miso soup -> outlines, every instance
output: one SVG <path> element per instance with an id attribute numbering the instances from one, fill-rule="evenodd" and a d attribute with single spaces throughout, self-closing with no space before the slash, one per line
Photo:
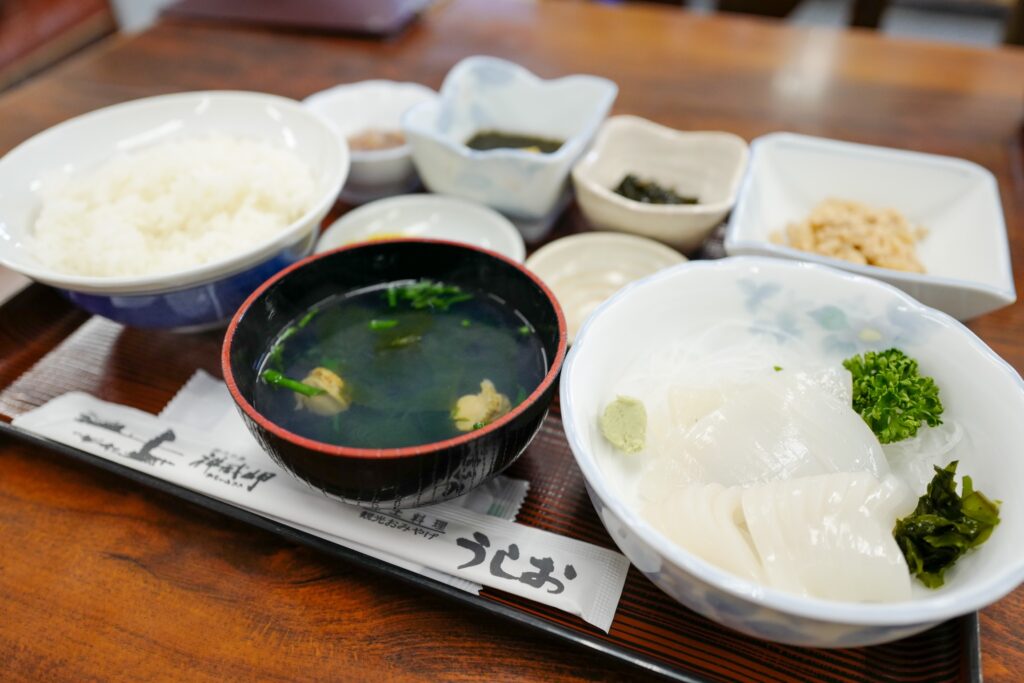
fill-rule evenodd
<path id="1" fill-rule="evenodd" d="M 509 412 L 537 387 L 547 372 L 548 362 L 538 334 L 518 311 L 487 292 L 426 281 L 402 281 L 353 292 L 323 301 L 292 322 L 270 346 L 262 360 L 254 400 L 256 409 L 281 427 L 305 437 L 330 444 L 360 448 L 392 448 L 420 445 L 448 439 L 479 429 Z"/>

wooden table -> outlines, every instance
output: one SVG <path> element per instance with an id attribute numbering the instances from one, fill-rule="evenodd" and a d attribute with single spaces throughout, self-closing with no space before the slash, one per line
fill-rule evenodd
<path id="1" fill-rule="evenodd" d="M 127 99 L 180 90 L 228 88 L 262 90 L 298 98 L 339 82 L 378 78 L 420 81 L 436 87 L 456 60 L 483 52 L 516 60 L 542 76 L 587 72 L 610 77 L 621 86 L 614 112 L 638 114 L 681 129 L 725 129 L 749 138 L 772 131 L 787 130 L 964 157 L 991 169 L 999 179 L 1019 283 L 1024 281 L 1024 52 L 1004 49 L 990 51 L 898 41 L 866 33 L 791 28 L 750 18 L 691 16 L 671 8 L 482 0 L 459 0 L 439 5 L 404 36 L 388 42 L 167 22 L 137 37 L 117 38 L 0 98 L 0 152 L 70 116 Z M 451 604 L 159 495 L 146 494 L 111 476 L 0 437 L 0 662 L 5 680 L 284 680 L 384 678 L 406 680 L 621 679 L 640 675 L 622 664 Z M 987 681 L 1016 681 L 1024 674 L 1024 589 L 982 612 L 984 671 Z M 1024 304 L 976 320 L 971 327 L 1019 370 L 1024 370 Z"/>

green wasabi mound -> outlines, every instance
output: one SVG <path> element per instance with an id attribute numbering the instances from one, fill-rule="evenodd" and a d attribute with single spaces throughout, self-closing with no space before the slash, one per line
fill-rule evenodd
<path id="1" fill-rule="evenodd" d="M 599 419 L 599 425 L 602 435 L 616 448 L 626 453 L 636 453 L 644 449 L 646 437 L 647 417 L 644 404 L 639 400 L 631 397 L 619 396 L 607 406 Z"/>

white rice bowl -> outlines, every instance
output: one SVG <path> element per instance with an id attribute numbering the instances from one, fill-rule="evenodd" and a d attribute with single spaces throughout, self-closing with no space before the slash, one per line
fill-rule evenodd
<path id="1" fill-rule="evenodd" d="M 120 154 L 91 171 L 67 180 L 46 193 L 32 235 L 34 251 L 41 261 L 53 269 L 74 274 L 103 277 L 165 273 L 200 265 L 271 240 L 310 207 L 315 187 L 310 170 L 291 152 L 260 141 L 215 134 L 207 136 L 170 141 L 130 154 Z"/>
<path id="2" fill-rule="evenodd" d="M 349 171 L 349 150 L 323 119 L 291 99 L 262 93 L 207 91 L 162 95 L 110 106 L 67 120 L 28 139 L 0 159 L 0 264 L 35 280 L 71 292 L 94 295 L 123 296 L 164 293 L 214 283 L 262 263 L 286 250 L 305 251 L 312 246 L 319 223 L 334 204 Z M 129 161 L 153 154 L 147 173 L 137 174 L 128 167 Z M 191 165 L 183 156 L 194 154 Z"/>

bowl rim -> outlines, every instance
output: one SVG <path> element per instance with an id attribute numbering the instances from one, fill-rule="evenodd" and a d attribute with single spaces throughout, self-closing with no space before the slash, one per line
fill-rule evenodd
<path id="1" fill-rule="evenodd" d="M 437 99 L 420 103 L 409 108 L 402 117 L 402 130 L 432 141 L 465 159 L 474 160 L 501 160 L 526 161 L 539 166 L 558 166 L 570 159 L 575 159 L 584 148 L 606 116 L 618 94 L 618 85 L 609 79 L 599 76 L 587 74 L 573 74 L 547 79 L 538 76 L 521 65 L 501 58 L 485 55 L 473 55 L 463 59 L 453 66 L 444 79 Z M 534 87 L 542 87 L 548 84 L 589 83 L 602 86 L 603 92 L 581 126 L 554 152 L 541 154 L 513 148 L 499 148 L 488 150 L 473 150 L 466 145 L 414 121 L 417 112 L 433 107 L 442 108 L 451 98 L 451 92 L 468 71 L 480 64 L 488 64 L 504 70 L 518 80 L 526 81 Z"/>
<path id="2" fill-rule="evenodd" d="M 810 262 L 843 270 L 873 278 L 882 278 L 917 286 L 939 286 L 987 294 L 1006 305 L 1014 303 L 1017 299 L 1008 236 L 998 183 L 991 171 L 979 164 L 962 158 L 783 131 L 777 131 L 757 137 L 750 143 L 750 160 L 740 186 L 738 198 L 725 230 L 723 246 L 729 255 L 772 255 L 780 258 Z M 1003 286 L 997 286 L 976 280 L 925 273 L 916 273 L 854 263 L 773 243 L 750 234 L 751 229 L 743 226 L 760 222 L 752 215 L 746 203 L 763 147 L 780 141 L 800 143 L 844 155 L 854 154 L 876 156 L 900 157 L 921 163 L 936 164 L 962 169 L 979 176 L 995 191 L 998 241 L 998 258 Z"/>
<path id="3" fill-rule="evenodd" d="M 737 201 L 750 158 L 750 147 L 744 138 L 728 131 L 710 130 L 680 130 L 634 115 L 617 115 L 607 119 L 601 124 L 591 148 L 572 168 L 572 178 L 578 189 L 582 187 L 601 200 L 631 212 L 653 216 L 702 215 L 728 211 Z M 592 170 L 597 164 L 603 148 L 612 136 L 630 128 L 642 130 L 642 135 L 655 135 L 676 140 L 701 136 L 712 136 L 737 147 L 742 152 L 729 180 L 727 197 L 719 202 L 691 204 L 647 204 L 630 200 L 599 183 L 592 176 Z"/>
<path id="4" fill-rule="evenodd" d="M 620 253 L 629 253 L 644 260 L 645 267 L 661 260 L 647 275 L 687 262 L 689 258 L 677 250 L 652 238 L 637 234 L 614 231 L 589 231 L 573 234 L 550 241 L 533 252 L 523 265 L 564 294 L 579 291 L 579 285 L 558 286 L 564 278 L 554 276 L 560 274 L 557 269 L 552 267 L 552 263 L 583 262 L 585 267 L 579 269 L 579 273 L 601 272 L 606 273 L 615 272 L 619 265 L 605 262 L 597 263 L 583 253 L 602 246 L 618 248 Z M 568 343 L 574 344 L 579 330 L 568 329 Z"/>
<path id="5" fill-rule="evenodd" d="M 114 112 L 145 108 L 159 108 L 166 104 L 213 98 L 224 100 L 241 100 L 253 105 L 273 104 L 305 118 L 338 145 L 335 164 L 325 171 L 324 191 L 315 195 L 309 208 L 270 239 L 233 254 L 184 269 L 154 274 L 110 277 L 75 275 L 10 259 L 5 250 L 0 249 L 0 264 L 37 281 L 68 290 L 99 295 L 146 294 L 175 290 L 205 283 L 228 276 L 263 261 L 294 243 L 332 207 L 347 177 L 351 162 L 348 149 L 323 117 L 289 98 L 273 94 L 238 90 L 205 90 L 179 92 L 134 99 L 99 108 L 68 119 L 43 130 L 20 143 L 0 158 L 0 166 L 12 158 L 32 152 L 37 146 L 47 144 L 50 138 L 80 126 L 92 124 Z"/>
<path id="6" fill-rule="evenodd" d="M 611 490 L 598 463 L 582 446 L 577 428 L 571 417 L 574 401 L 572 379 L 578 357 L 593 324 L 605 311 L 634 291 L 685 271 L 711 269 L 725 270 L 755 266 L 818 272 L 844 280 L 857 287 L 873 287 L 896 299 L 916 313 L 927 316 L 960 334 L 990 363 L 996 366 L 1024 393 L 1024 380 L 1016 370 L 967 327 L 948 314 L 920 303 L 893 285 L 874 279 L 818 264 L 752 256 L 739 256 L 705 261 L 691 261 L 665 270 L 626 286 L 594 311 L 576 335 L 576 340 L 564 363 L 560 394 L 564 429 L 574 457 L 591 492 L 649 547 L 653 548 L 663 560 L 710 586 L 740 599 L 790 615 L 826 622 L 866 626 L 902 626 L 941 621 L 980 609 L 1002 598 L 1024 582 L 1024 558 L 1015 567 L 1001 568 L 985 584 L 967 587 L 955 599 L 941 593 L 916 600 L 880 603 L 858 603 L 804 597 L 751 582 L 720 568 L 679 546 L 651 525 Z"/>
<path id="7" fill-rule="evenodd" d="M 493 251 L 446 240 L 409 238 L 355 244 L 309 256 L 276 273 L 252 293 L 233 315 L 226 332 L 221 350 L 221 367 L 225 383 L 233 400 L 249 419 L 281 439 L 321 455 L 368 460 L 387 460 L 415 457 L 437 453 L 466 444 L 498 431 L 534 405 L 559 376 L 566 356 L 567 344 L 566 321 L 561 308 L 551 291 L 540 279 L 521 264 Z M 439 245 L 478 252 L 511 266 L 534 283 L 542 292 L 554 310 L 558 325 L 558 343 L 556 352 L 542 380 L 526 398 L 506 414 L 482 428 L 446 440 L 397 448 L 369 449 L 333 445 L 307 438 L 285 429 L 262 415 L 240 392 L 231 369 L 231 349 L 239 323 L 257 299 L 274 285 L 295 271 L 317 261 L 339 253 L 363 249 L 373 249 L 390 244 Z"/>
<path id="8" fill-rule="evenodd" d="M 537 274 L 536 267 L 539 261 L 542 273 L 548 260 L 555 259 L 567 249 L 590 247 L 594 243 L 611 243 L 615 246 L 619 246 L 624 250 L 632 250 L 635 254 L 644 249 L 645 255 L 657 255 L 673 262 L 658 268 L 657 272 L 687 262 L 688 257 L 669 246 L 652 238 L 640 235 L 615 231 L 589 231 L 572 234 L 552 240 L 534 251 L 527 260 L 525 266 Z M 578 257 L 567 254 L 566 260 L 573 260 Z M 607 264 L 599 264 L 598 269 L 603 270 L 607 268 Z M 588 259 L 588 264 L 593 262 Z"/>
<path id="9" fill-rule="evenodd" d="M 435 210 L 447 209 L 453 207 L 463 210 L 474 212 L 482 222 L 486 220 L 495 228 L 497 234 L 502 235 L 513 249 L 515 256 L 508 256 L 518 263 L 523 263 L 526 255 L 526 247 L 522 236 L 511 221 L 496 210 L 478 202 L 450 195 L 427 193 L 411 193 L 381 198 L 367 203 L 349 211 L 334 221 L 322 231 L 314 248 L 315 254 L 339 247 L 326 247 L 321 250 L 321 245 L 332 231 L 339 232 L 348 224 L 385 210 L 396 207 L 406 208 L 406 205 L 429 207 Z M 346 243 L 338 246 L 346 246 L 350 244 L 370 243 L 389 241 L 384 239 L 372 239 Z M 447 241 L 474 246 L 469 244 L 447 239 Z M 422 239 L 443 239 L 434 237 L 425 237 Z"/>
<path id="10" fill-rule="evenodd" d="M 325 118 L 339 137 L 344 138 L 347 146 L 347 140 L 340 131 L 335 129 L 327 113 L 319 109 L 341 94 L 355 95 L 345 92 L 362 88 L 378 88 L 382 90 L 402 90 L 417 91 L 424 96 L 423 102 L 435 101 L 439 96 L 439 92 L 424 84 L 412 81 L 396 81 L 388 79 L 369 79 L 367 80 L 341 83 L 313 93 L 301 100 L 301 105 Z M 403 144 L 390 148 L 375 150 L 356 150 L 349 148 L 350 158 L 353 164 L 368 164 L 381 163 L 411 156 L 412 150 L 411 144 L 406 140 Z M 397 130 L 402 131 L 401 121 Z M 411 106 L 419 106 L 419 102 Z"/>

